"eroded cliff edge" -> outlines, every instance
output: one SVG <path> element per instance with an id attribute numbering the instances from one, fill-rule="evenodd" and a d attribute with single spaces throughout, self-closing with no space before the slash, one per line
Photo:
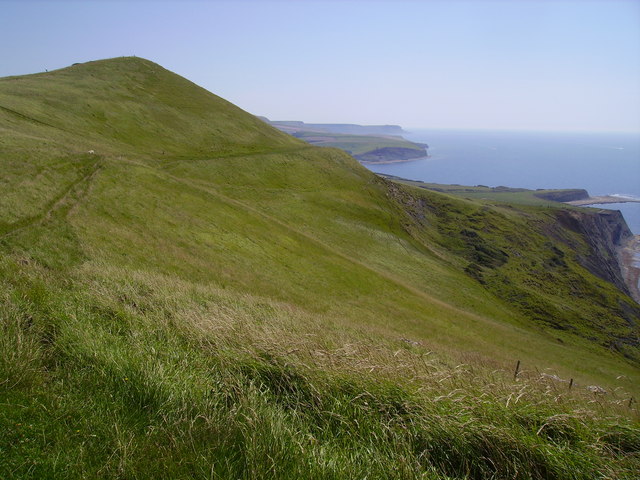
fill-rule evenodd
<path id="1" fill-rule="evenodd" d="M 621 264 L 622 273 L 633 299 L 640 304 L 640 235 L 637 235 L 626 241 L 619 253 Z"/>
<path id="2" fill-rule="evenodd" d="M 407 232 L 430 251 L 438 254 L 478 281 L 486 291 L 510 305 L 525 323 L 533 328 L 545 330 L 562 341 L 574 336 L 596 343 L 640 366 L 640 304 L 634 299 L 621 265 L 621 250 L 634 238 L 620 212 L 609 210 L 519 204 L 492 200 L 475 201 L 382 179 L 387 185 L 390 197 L 394 198 L 405 213 L 404 224 Z"/>
<path id="3" fill-rule="evenodd" d="M 633 265 L 633 248 L 638 248 L 638 244 L 620 212 L 616 210 L 598 209 L 600 210 L 557 210 L 556 217 L 561 226 L 582 236 L 590 247 L 588 251 L 578 250 L 577 258 L 579 263 L 595 275 L 614 284 L 622 291 L 633 298 L 636 302 L 640 303 L 640 295 L 637 278 L 636 269 Z"/>

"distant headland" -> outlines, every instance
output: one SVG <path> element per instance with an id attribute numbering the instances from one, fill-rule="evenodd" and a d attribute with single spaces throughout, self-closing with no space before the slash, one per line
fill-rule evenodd
<path id="1" fill-rule="evenodd" d="M 428 157 L 428 145 L 409 141 L 401 136 L 405 131 L 399 125 L 368 125 L 346 124 L 313 124 L 300 121 L 272 121 L 265 117 L 257 117 L 280 130 L 315 145 L 342 149 L 363 163 L 394 163 Z"/>

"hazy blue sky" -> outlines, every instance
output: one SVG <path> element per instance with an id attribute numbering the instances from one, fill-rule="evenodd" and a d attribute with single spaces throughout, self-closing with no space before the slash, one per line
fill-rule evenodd
<path id="1" fill-rule="evenodd" d="M 24 74 L 64 67 L 71 63 L 130 54 L 150 59 L 252 112 L 275 119 L 297 119 L 313 122 L 394 123 L 410 127 L 490 128 L 560 130 L 640 130 L 640 0 L 576 1 L 459 1 L 339 1 L 271 0 L 199 1 L 62 1 L 0 0 L 0 76 Z"/>

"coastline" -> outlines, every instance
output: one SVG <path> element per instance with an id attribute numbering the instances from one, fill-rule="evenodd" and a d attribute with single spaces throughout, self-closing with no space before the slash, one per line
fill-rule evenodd
<path id="1" fill-rule="evenodd" d="M 382 161 L 373 161 L 359 160 L 360 164 L 371 165 L 391 164 L 404 163 L 411 162 L 430 158 L 432 156 L 428 155 L 427 156 L 415 158 L 407 159 L 386 160 Z"/>
<path id="2" fill-rule="evenodd" d="M 564 203 L 575 206 L 580 206 L 599 205 L 603 204 L 626 203 L 640 203 L 640 199 L 636 198 L 619 196 L 605 195 L 607 196 L 602 196 L 590 197 L 586 199 L 563 202 Z"/>

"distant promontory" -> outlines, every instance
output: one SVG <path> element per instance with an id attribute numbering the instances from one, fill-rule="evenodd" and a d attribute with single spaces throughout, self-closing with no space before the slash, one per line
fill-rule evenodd
<path id="1" fill-rule="evenodd" d="M 309 143 L 319 146 L 339 148 L 345 151 L 363 163 L 393 163 L 428 157 L 427 145 L 409 141 L 401 136 L 405 131 L 399 125 L 368 125 L 346 124 L 313 124 L 300 121 L 272 121 L 265 117 L 258 117 L 281 131 L 288 133 Z"/>

